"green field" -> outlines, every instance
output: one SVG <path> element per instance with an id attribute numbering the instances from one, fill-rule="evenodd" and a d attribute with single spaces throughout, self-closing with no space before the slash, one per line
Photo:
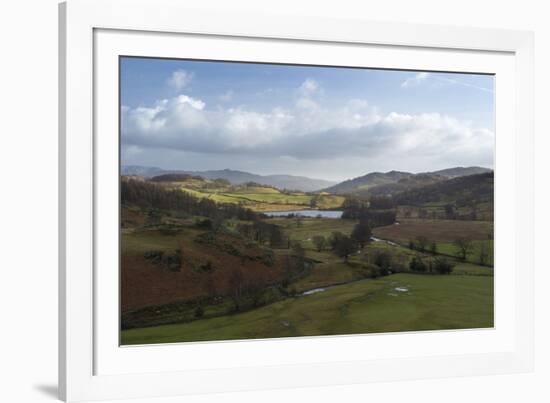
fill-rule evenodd
<path id="1" fill-rule="evenodd" d="M 312 199 L 315 199 L 315 208 L 324 209 L 333 209 L 340 208 L 345 198 L 341 196 L 327 194 L 315 195 L 298 192 L 286 193 L 273 188 L 262 187 L 258 187 L 207 189 L 198 189 L 186 186 L 180 186 L 179 189 L 192 195 L 201 198 L 207 198 L 219 203 L 231 203 L 240 204 L 256 211 L 287 211 L 305 209 L 311 207 Z"/>
<path id="2" fill-rule="evenodd" d="M 316 235 L 320 235 L 329 238 L 333 231 L 338 231 L 348 235 L 352 232 L 353 228 L 357 223 L 357 220 L 332 219 L 328 218 L 306 218 L 298 220 L 299 219 L 276 217 L 278 218 L 271 218 L 266 221 L 278 225 L 284 229 L 293 241 L 301 241 L 303 247 L 313 249 L 313 245 L 311 241 L 312 237 Z"/>
<path id="3" fill-rule="evenodd" d="M 472 247 L 471 251 L 467 254 L 466 261 L 472 263 L 479 263 L 480 250 L 484 244 L 488 249 L 489 255 L 486 264 L 492 266 L 493 264 L 493 252 L 494 244 L 493 240 L 482 241 L 476 240 L 478 241 L 472 241 Z M 452 243 L 446 242 L 441 243 L 437 243 L 437 249 L 438 253 L 447 255 L 452 256 L 456 256 L 459 251 L 456 245 Z"/>
<path id="4" fill-rule="evenodd" d="M 424 237 L 428 241 L 426 246 L 428 249 L 431 243 L 436 243 L 436 253 L 456 258 L 460 257 L 459 250 L 455 243 L 455 239 L 466 238 L 471 242 L 471 247 L 467 254 L 465 261 L 471 263 L 480 263 L 480 254 L 482 247 L 485 248 L 486 255 L 484 265 L 493 266 L 493 253 L 494 243 L 492 239 L 493 235 L 493 223 L 488 221 L 444 220 L 405 219 L 400 221 L 400 225 L 392 225 L 376 228 L 372 231 L 376 237 L 393 241 L 407 247 L 411 241 L 416 242 L 420 236 Z"/>
<path id="5" fill-rule="evenodd" d="M 300 336 L 349 334 L 467 328 L 493 328 L 493 278 L 489 276 L 460 275 L 438 276 L 406 274 L 401 273 L 373 280 L 362 280 L 328 289 L 324 292 L 287 299 L 247 312 L 220 317 L 200 320 L 188 323 L 126 330 L 121 333 L 122 344 L 138 344 L 214 340 L 222 340 Z"/>

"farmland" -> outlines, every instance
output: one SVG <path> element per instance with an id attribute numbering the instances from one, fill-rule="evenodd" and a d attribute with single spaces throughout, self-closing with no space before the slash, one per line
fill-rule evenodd
<path id="1" fill-rule="evenodd" d="M 492 237 L 493 229 L 493 222 L 477 221 L 445 220 L 424 220 L 404 219 L 399 221 L 398 225 L 387 226 L 374 229 L 374 235 L 381 238 L 392 240 L 399 243 L 406 244 L 409 240 L 421 235 L 425 236 L 430 239 L 438 240 L 440 242 L 451 242 L 459 237 L 469 237 L 476 240 L 484 240 Z"/>
<path id="2" fill-rule="evenodd" d="M 121 344 L 133 344 L 362 333 L 467 328 L 491 328 L 493 324 L 493 221 L 457 219 L 405 218 L 398 212 L 403 206 L 387 207 L 384 201 L 377 210 L 362 200 L 326 192 L 312 193 L 282 190 L 257 184 L 231 185 L 223 181 L 184 178 L 178 181 L 125 181 L 123 190 L 121 260 Z M 342 218 L 308 217 L 293 214 L 277 217 L 263 216 L 262 211 L 293 211 L 326 207 L 342 209 Z M 465 246 L 465 253 L 460 253 L 459 239 Z"/>
<path id="3" fill-rule="evenodd" d="M 284 211 L 306 209 L 313 207 L 320 209 L 335 209 L 340 208 L 344 200 L 343 196 L 320 193 L 316 194 L 290 190 L 284 190 L 252 183 L 235 186 L 226 183 L 194 178 L 187 178 L 177 181 L 158 181 L 163 186 L 170 189 L 176 189 L 190 194 L 196 197 L 208 199 L 218 203 L 229 203 L 238 204 L 255 211 Z"/>
<path id="4" fill-rule="evenodd" d="M 421 237 L 425 238 L 425 242 L 429 243 L 433 242 L 438 253 L 450 256 L 457 256 L 458 250 L 454 242 L 461 237 L 470 240 L 471 247 L 466 256 L 466 260 L 473 263 L 479 263 L 479 255 L 484 247 L 491 252 L 487 258 L 487 264 L 492 265 L 493 235 L 493 222 L 484 221 L 440 220 L 402 219 L 398 224 L 374 229 L 373 233 L 376 237 L 392 241 L 405 246 Z"/>

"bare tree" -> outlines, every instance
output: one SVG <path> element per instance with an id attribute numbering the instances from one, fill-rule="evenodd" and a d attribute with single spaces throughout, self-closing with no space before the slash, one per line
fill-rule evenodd
<path id="1" fill-rule="evenodd" d="M 490 246 L 488 241 L 483 241 L 485 242 L 481 242 L 479 252 L 479 262 L 481 265 L 485 265 L 489 263 L 490 251 Z"/>
<path id="2" fill-rule="evenodd" d="M 204 285 L 207 295 L 213 298 L 217 296 L 218 292 L 216 284 L 212 273 L 208 273 L 208 275 L 206 278 Z"/>
<path id="3" fill-rule="evenodd" d="M 240 268 L 234 268 L 230 274 L 229 279 L 229 284 L 231 295 L 235 305 L 235 310 L 238 311 L 240 310 L 241 299 L 243 295 L 244 291 L 244 276 Z"/>
<path id="4" fill-rule="evenodd" d="M 327 241 L 325 237 L 321 235 L 317 235 L 313 237 L 312 240 L 316 247 L 319 252 L 320 252 L 326 247 L 327 243 Z"/>
<path id="5" fill-rule="evenodd" d="M 429 241 L 427 238 L 427 237 L 421 235 L 416 238 L 418 249 L 421 251 L 426 251 L 429 243 Z"/>
<path id="6" fill-rule="evenodd" d="M 462 237 L 455 240 L 454 245 L 458 248 L 457 255 L 461 260 L 466 260 L 467 257 L 471 252 L 473 248 L 473 243 L 470 239 L 463 237 Z"/>

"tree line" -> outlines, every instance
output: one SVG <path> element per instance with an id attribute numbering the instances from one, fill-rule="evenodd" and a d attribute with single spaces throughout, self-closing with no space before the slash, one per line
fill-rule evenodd
<path id="1" fill-rule="evenodd" d="M 204 198 L 198 198 L 186 192 L 176 189 L 167 189 L 160 185 L 143 181 L 130 180 L 122 180 L 120 184 L 120 197 L 122 205 L 135 205 L 144 208 L 153 208 L 165 210 L 173 210 L 182 212 L 191 215 L 199 215 L 215 219 L 236 218 L 243 220 L 257 220 L 261 216 L 251 210 L 235 204 L 223 203 L 217 203 L 211 200 Z"/>
<path id="2" fill-rule="evenodd" d="M 462 261 L 466 261 L 468 257 L 477 252 L 477 260 L 480 265 L 491 265 L 492 257 L 492 250 L 490 242 L 492 238 L 492 234 L 488 234 L 487 240 L 478 242 L 477 249 L 476 247 L 476 243 L 471 239 L 467 237 L 457 237 L 452 243 L 455 249 L 455 256 Z M 414 239 L 409 240 L 409 249 L 432 254 L 432 255 L 441 254 L 435 241 L 431 240 L 424 236 L 418 236 Z"/>
<path id="3" fill-rule="evenodd" d="M 363 200 L 356 197 L 347 197 L 342 206 L 343 211 L 342 216 L 343 219 L 358 219 L 366 223 L 372 228 L 382 226 L 390 225 L 395 222 L 396 216 L 395 206 L 392 199 L 384 197 L 371 198 L 370 200 Z"/>

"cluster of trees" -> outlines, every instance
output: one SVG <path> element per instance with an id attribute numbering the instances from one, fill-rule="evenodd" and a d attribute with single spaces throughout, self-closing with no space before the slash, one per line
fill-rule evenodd
<path id="1" fill-rule="evenodd" d="M 181 249 L 177 249 L 174 253 L 170 253 L 158 250 L 147 251 L 144 255 L 145 259 L 149 260 L 154 264 L 159 265 L 166 268 L 171 271 L 181 271 L 182 261 Z"/>
<path id="2" fill-rule="evenodd" d="M 476 248 L 474 242 L 468 238 L 462 237 L 457 239 L 453 242 L 456 248 L 457 252 L 457 257 L 460 259 L 465 260 L 474 252 Z M 492 255 L 492 250 L 490 242 L 490 238 L 489 240 L 478 242 L 477 255 L 478 260 L 481 265 L 486 265 L 490 264 Z"/>
<path id="3" fill-rule="evenodd" d="M 405 218 L 417 217 L 423 219 L 433 219 L 462 220 L 493 220 L 492 207 L 481 208 L 478 201 L 472 200 L 467 201 L 458 202 L 451 202 L 447 203 L 440 208 L 436 207 L 404 206 L 400 206 L 400 210 Z"/>
<path id="4" fill-rule="evenodd" d="M 371 262 L 380 268 L 380 275 L 389 275 L 394 264 L 394 255 L 387 251 L 374 251 L 371 255 Z"/>
<path id="5" fill-rule="evenodd" d="M 362 220 L 357 224 L 356 224 L 350 236 L 344 234 L 338 231 L 334 231 L 328 239 L 321 235 L 317 235 L 312 238 L 312 241 L 319 252 L 329 248 L 338 256 L 347 261 L 349 256 L 366 245 L 372 234 L 371 229 L 366 220 Z"/>
<path id="6" fill-rule="evenodd" d="M 482 202 L 492 202 L 494 197 L 493 188 L 494 176 L 493 172 L 459 177 L 412 189 L 399 193 L 394 196 L 396 202 L 400 205 L 417 205 L 432 202 L 454 200 L 458 206 L 464 206 L 469 204 L 473 201 Z"/>
<path id="7" fill-rule="evenodd" d="M 357 219 L 365 215 L 368 209 L 368 202 L 362 199 L 356 198 L 358 197 L 349 196 L 345 198 L 345 199 L 342 205 L 343 215 L 342 213 L 342 218 L 347 219 Z"/>
<path id="8" fill-rule="evenodd" d="M 454 266 L 450 261 L 446 259 L 441 257 L 437 257 L 432 259 L 428 259 L 427 262 L 419 256 L 414 256 L 409 263 L 409 267 L 411 271 L 419 273 L 444 274 L 448 274 L 452 273 Z"/>
<path id="9" fill-rule="evenodd" d="M 236 204 L 218 204 L 211 200 L 203 198 L 200 199 L 189 194 L 176 189 L 167 189 L 154 183 L 134 180 L 130 179 L 121 181 L 120 195 L 122 205 L 136 205 L 143 208 L 154 208 L 166 210 L 176 210 L 191 215 L 199 215 L 211 218 L 217 218 L 221 219 L 230 218 L 237 218 L 243 220 L 257 220 L 259 217 L 257 213 Z"/>
<path id="10" fill-rule="evenodd" d="M 261 296 L 266 284 L 262 279 L 255 279 L 255 281 L 250 281 L 239 267 L 233 267 L 229 275 L 228 282 L 230 291 L 229 296 L 233 302 L 235 311 L 240 311 L 244 309 L 247 301 L 250 301 L 252 306 L 259 306 Z"/>
<path id="11" fill-rule="evenodd" d="M 468 238 L 464 237 L 459 237 L 461 238 L 458 238 L 453 242 L 457 250 L 457 257 L 463 260 L 466 260 L 468 256 L 472 251 L 474 246 L 473 241 Z"/>
<path id="12" fill-rule="evenodd" d="M 465 261 L 476 251 L 476 245 L 473 240 L 467 237 L 459 237 L 452 242 L 455 248 L 455 254 L 458 259 Z M 409 248 L 420 252 L 429 253 L 435 255 L 439 253 L 436 242 L 431 240 L 424 236 L 418 236 L 413 240 L 409 240 Z M 489 265 L 491 262 L 492 250 L 490 242 L 490 234 L 488 240 L 479 242 L 477 250 L 477 256 L 479 264 L 484 265 Z"/>
<path id="13" fill-rule="evenodd" d="M 370 205 L 369 202 L 355 197 L 347 197 L 342 206 L 343 211 L 342 216 L 343 219 L 358 219 L 367 222 L 371 228 L 382 226 L 390 225 L 394 223 L 396 218 L 396 212 L 394 208 L 393 201 L 389 198 L 381 197 L 371 198 Z M 389 209 L 378 209 L 374 206 L 383 207 L 393 206 Z"/>
<path id="14" fill-rule="evenodd" d="M 187 181 L 192 179 L 199 180 L 205 180 L 200 176 L 194 176 L 189 174 L 173 173 L 171 174 L 165 174 L 152 177 L 150 180 L 154 182 L 182 182 Z"/>
<path id="15" fill-rule="evenodd" d="M 427 237 L 423 236 L 417 236 L 415 240 L 409 240 L 409 248 L 412 250 L 416 250 L 422 252 L 426 252 L 434 254 L 438 253 L 437 252 L 437 243 L 428 239 Z"/>
<path id="16" fill-rule="evenodd" d="M 365 257 L 368 262 L 374 265 L 379 268 L 378 274 L 383 276 L 388 275 L 392 273 L 401 272 L 407 271 L 409 259 L 408 256 L 396 253 L 390 250 L 382 249 L 376 249 L 369 252 Z"/>
<path id="17" fill-rule="evenodd" d="M 396 208 L 396 204 L 394 200 L 391 196 L 371 196 L 369 199 L 369 207 L 372 209 L 384 210 Z"/>
<path id="18" fill-rule="evenodd" d="M 260 220 L 254 220 L 251 224 L 239 223 L 236 227 L 237 232 L 244 237 L 255 241 L 259 243 L 269 243 L 270 246 L 274 248 L 288 247 L 288 240 L 279 226 Z"/>

